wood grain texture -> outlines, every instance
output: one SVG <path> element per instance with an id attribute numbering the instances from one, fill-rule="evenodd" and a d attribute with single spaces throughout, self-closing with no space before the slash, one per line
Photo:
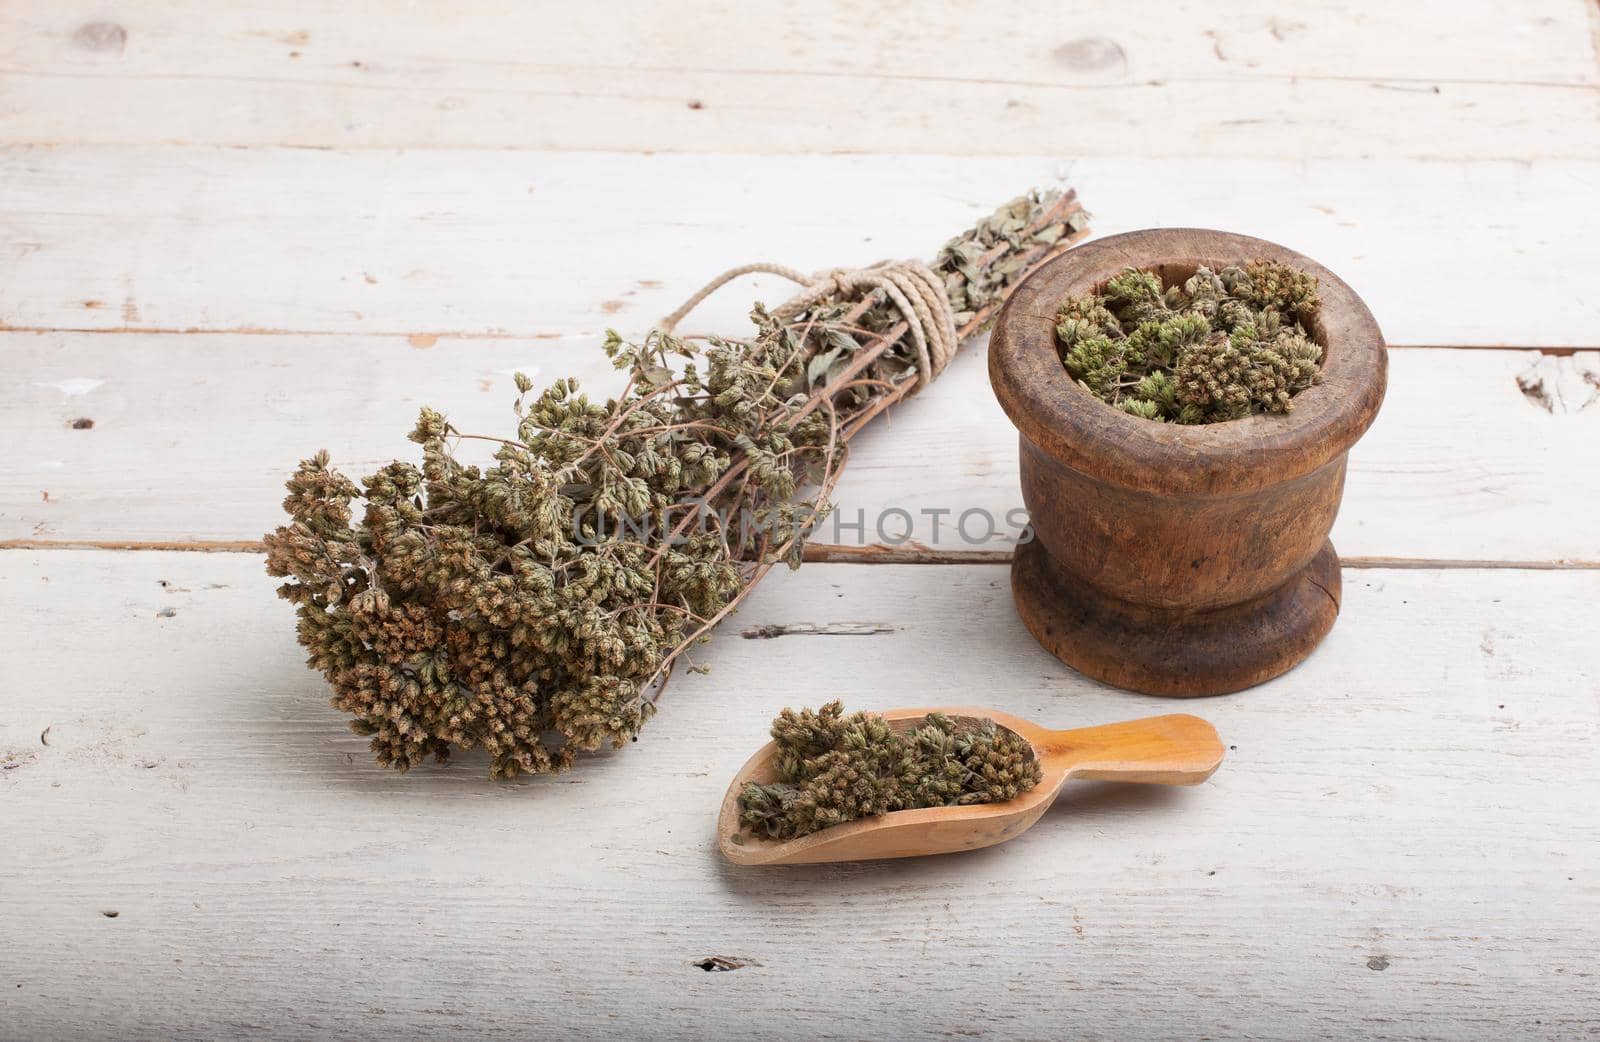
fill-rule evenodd
<path id="1" fill-rule="evenodd" d="M 1071 575 L 1040 540 L 1017 546 L 1010 570 L 1014 602 L 1020 619 L 1045 649 L 1084 674 L 1126 690 L 1167 697 L 1192 698 L 1242 691 L 1287 672 L 1310 655 L 1338 620 L 1342 597 L 1341 568 L 1332 543 L 1325 540 L 1316 554 L 1273 589 L 1255 599 L 1202 611 L 1155 608 L 1120 600 Z"/>
<path id="2" fill-rule="evenodd" d="M 1202 4 L 1196 0 L 985 5 L 384 2 L 57 0 L 0 6 L 0 542 L 137 541 L 147 552 L 0 551 L 0 1038 L 923 1037 L 1565 1039 L 1598 1035 L 1600 657 L 1591 622 L 1600 587 L 1599 407 L 1600 285 L 1589 277 L 1600 232 L 1600 9 L 1590 0 Z M 763 258 L 809 268 L 919 255 L 1021 188 L 1062 177 L 1081 189 L 1102 233 L 1156 225 L 1214 225 L 1283 242 L 1338 270 L 1370 304 L 1393 343 L 1491 349 L 1393 352 L 1387 410 L 1355 452 L 1335 540 L 1369 567 L 1345 572 L 1343 621 L 1301 669 L 1240 697 L 1196 703 L 1230 745 L 1226 770 L 1181 793 L 1085 786 L 1004 848 L 912 863 L 742 872 L 715 855 L 715 801 L 778 707 L 842 696 L 858 707 L 973 700 L 1064 728 L 1162 711 L 1167 705 L 1089 683 L 1040 650 L 1015 618 L 1001 568 L 816 565 L 771 578 L 698 657 L 713 673 L 679 676 L 640 744 L 563 778 L 495 785 L 477 762 L 395 776 L 374 768 L 303 659 L 255 554 L 160 552 L 159 545 L 246 545 L 277 520 L 281 481 L 295 458 L 325 444 L 355 472 L 391 456 L 423 401 L 483 430 L 505 427 L 512 369 L 606 379 L 592 349 L 605 325 L 638 332 L 727 265 Z M 921 510 L 1016 507 L 1015 441 L 969 347 L 940 382 L 863 439 L 839 496 L 847 511 L 901 506 L 914 518 L 906 560 L 1003 556 L 1005 540 L 956 541 Z M 748 302 L 783 290 L 755 279 L 699 312 L 705 327 L 735 329 Z"/>
<path id="3" fill-rule="evenodd" d="M 597 338 L 607 326 L 640 333 L 720 271 L 753 260 L 777 261 L 804 270 L 930 255 L 952 235 L 1027 188 L 1064 179 L 1078 189 L 1100 235 L 1164 225 L 1214 227 L 1282 242 L 1337 271 L 1366 300 L 1393 344 L 1600 347 L 1600 284 L 1554 273 L 1589 270 L 1600 231 L 1600 163 L 1558 161 L 1460 163 L 1347 159 L 1336 160 L 1079 158 L 1076 150 L 1019 157 L 654 156 L 471 151 L 375 153 L 269 149 L 0 147 L 0 329 L 386 334 L 432 342 L 458 337 L 513 337 L 561 347 L 567 337 Z M 702 329 L 740 328 L 753 299 L 775 303 L 792 288 L 781 280 L 754 278 L 724 290 L 695 313 Z"/>
<path id="4" fill-rule="evenodd" d="M 339 465 L 360 476 L 415 448 L 404 440 L 422 403 L 439 407 L 464 430 L 496 434 L 511 429 L 512 373 L 520 368 L 541 381 L 577 374 L 593 389 L 615 388 L 615 375 L 593 341 L 579 336 L 555 345 L 513 340 L 443 340 L 421 350 L 402 337 L 0 333 L 0 352 L 22 378 L 0 382 L 0 436 L 13 450 L 0 463 L 0 540 L 178 542 L 255 540 L 281 521 L 282 484 L 298 459 L 326 447 Z M 1389 399 L 1377 422 L 1352 452 L 1344 502 L 1333 536 L 1342 554 L 1416 560 L 1539 563 L 1600 560 L 1600 530 L 1570 520 L 1600 515 L 1600 492 L 1591 470 L 1600 439 L 1600 406 L 1551 413 L 1522 391 L 1517 379 L 1554 361 L 1600 381 L 1600 353 L 1542 360 L 1534 351 L 1392 350 Z M 818 543 L 891 545 L 892 553 L 1007 551 L 1020 526 L 1016 435 L 988 387 L 982 343 L 967 346 L 935 384 L 859 437 L 835 497 L 840 509 L 821 531 Z"/>
<path id="5" fill-rule="evenodd" d="M 1594 824 L 1600 652 L 1586 623 L 1600 584 L 1594 572 L 1366 571 L 1347 576 L 1344 620 L 1300 670 L 1243 696 L 1196 704 L 1229 745 L 1227 766 L 1197 789 L 1075 787 L 1026 835 L 991 851 L 911 862 L 751 873 L 722 863 L 711 828 L 722 791 L 778 707 L 840 696 L 860 707 L 975 700 L 1055 727 L 1084 726 L 1161 711 L 1167 703 L 1111 691 L 1075 676 L 1038 648 L 1012 616 L 1001 570 L 944 568 L 817 566 L 772 579 L 698 657 L 713 672 L 679 677 L 639 744 L 561 778 L 496 785 L 475 762 L 398 776 L 374 768 L 301 660 L 288 615 L 254 557 L 237 554 L 0 553 L 0 648 L 10 672 L 0 691 L 0 782 L 6 909 L 0 920 L 0 1023 L 16 1038 L 71 1031 L 99 1037 L 543 1037 L 600 1030 L 638 1038 L 878 1038 L 981 1032 L 992 1038 L 1193 1036 L 1573 1039 L 1600 1029 L 1593 923 L 1600 909 L 1600 833 Z M 868 619 L 893 631 L 743 640 L 741 627 Z"/>
<path id="6" fill-rule="evenodd" d="M 0 76 L 0 134 L 7 140 L 56 144 L 154 142 L 361 148 L 479 147 L 712 152 L 871 152 L 1012 153 L 1495 158 L 1600 156 L 1599 82 L 1585 0 L 1530 0 L 1511 6 L 1478 0 L 1453 4 L 1446 18 L 1431 4 L 1361 0 L 1324 6 L 1251 0 L 1221 12 L 1209 3 L 1142 0 L 1112 7 L 1081 0 L 1042 6 L 1017 0 L 986 4 L 981 15 L 965 6 L 752 3 L 734 6 L 697 4 L 424 2 L 397 8 L 380 0 L 313 6 L 282 0 L 234 8 L 190 0 L 146 0 L 109 9 L 87 0 L 8 5 L 0 22 L 6 68 Z"/>

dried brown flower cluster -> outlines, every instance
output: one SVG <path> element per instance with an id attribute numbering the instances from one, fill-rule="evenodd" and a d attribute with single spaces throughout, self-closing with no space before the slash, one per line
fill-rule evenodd
<path id="1" fill-rule="evenodd" d="M 1042 769 L 1028 741 L 988 720 L 955 719 L 934 712 L 910 730 L 897 731 L 881 716 L 858 712 L 845 717 L 840 701 L 829 702 L 818 711 L 785 709 L 773 722 L 771 736 L 779 749 L 775 761 L 778 781 L 771 784 L 748 783 L 739 798 L 741 823 L 769 838 L 789 839 L 857 819 L 908 809 L 1001 802 L 1014 798 L 1040 784 Z"/>
<path id="2" fill-rule="evenodd" d="M 1203 267 L 1180 285 L 1165 287 L 1156 273 L 1130 268 L 1109 280 L 1101 293 L 1068 301 L 1060 310 L 1057 338 L 1066 370 L 1091 393 L 1124 411 L 1141 418 L 1184 424 L 1222 422 L 1260 412 L 1287 413 L 1294 395 L 1320 381 L 1322 349 L 1307 333 L 1319 306 L 1314 276 L 1275 262 L 1256 262 L 1215 272 Z"/>
<path id="3" fill-rule="evenodd" d="M 331 469 L 326 452 L 304 461 L 288 484 L 290 523 L 266 536 L 269 574 L 287 578 L 278 593 L 296 605 L 300 641 L 333 688 L 333 702 L 370 741 L 379 762 L 401 769 L 463 749 L 485 749 L 496 777 L 563 770 L 581 753 L 634 740 L 675 663 L 779 561 L 798 566 L 807 529 L 821 517 L 851 436 L 919 385 L 919 361 L 901 313 L 877 290 L 823 297 L 780 320 L 757 306 L 751 338 L 680 338 L 656 331 L 635 345 L 611 333 L 605 348 L 628 379 L 619 396 L 597 402 L 564 378 L 538 393 L 519 373 L 516 427 L 506 439 L 465 434 L 426 408 L 410 437 L 423 448 L 421 464 L 395 460 L 358 484 Z M 965 338 L 981 326 L 1013 285 L 1072 242 L 1086 221 L 1070 194 L 1036 193 L 1014 201 L 947 245 L 933 264 Z M 494 444 L 492 465 L 470 465 L 455 454 L 465 438 Z"/>

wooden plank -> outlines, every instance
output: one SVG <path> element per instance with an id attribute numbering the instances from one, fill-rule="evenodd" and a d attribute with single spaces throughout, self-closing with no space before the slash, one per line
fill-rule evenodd
<path id="1" fill-rule="evenodd" d="M 502 435 L 511 430 L 512 373 L 520 368 L 544 382 L 570 372 L 598 393 L 616 390 L 620 379 L 601 353 L 581 337 L 555 345 L 502 340 L 443 339 L 423 350 L 404 339 L 379 337 L 0 333 L 0 351 L 24 377 L 0 388 L 0 438 L 16 448 L 0 465 L 0 539 L 56 542 L 248 542 L 281 522 L 282 483 L 298 459 L 327 447 L 340 467 L 359 478 L 395 456 L 413 458 L 415 447 L 404 439 L 423 403 L 443 409 L 463 431 Z M 1355 449 L 1335 542 L 1343 554 L 1427 561 L 1600 562 L 1600 531 L 1572 520 L 1600 515 L 1600 492 L 1591 473 L 1600 438 L 1600 407 L 1582 408 L 1577 387 L 1600 395 L 1600 354 L 1588 351 L 1558 359 L 1522 351 L 1402 349 L 1391 352 L 1391 385 L 1379 422 Z M 861 437 L 835 497 L 840 509 L 819 535 L 818 543 L 929 548 L 943 554 L 1006 550 L 1020 528 L 1015 433 L 989 391 L 982 344 L 967 347 L 935 385 Z M 1571 411 L 1550 412 L 1518 380 L 1546 380 L 1571 396 Z"/>
<path id="2" fill-rule="evenodd" d="M 1231 6 L 1225 19 L 1209 3 L 1148 0 L 1111 7 L 1082 0 L 1042 6 L 1015 0 L 972 7 L 920 5 L 913 13 L 847 4 L 743 4 L 736 11 L 699 5 L 418 3 L 399 10 L 378 0 L 310 8 L 286 1 L 220 9 L 201 0 L 124 4 L 112 13 L 90 0 L 8 5 L 0 24 L 5 55 L 0 132 L 6 140 L 51 143 L 197 143 L 347 148 L 490 147 L 712 152 L 1039 153 L 1090 155 L 1402 156 L 1428 158 L 1600 157 L 1591 4 L 1577 0 L 1456 3 L 1444 19 L 1431 5 L 1359 0 L 1337 5 L 1256 0 Z"/>
<path id="3" fill-rule="evenodd" d="M 431 336 L 592 337 L 608 325 L 640 332 L 725 267 L 763 258 L 810 270 L 932 253 L 951 235 L 1026 187 L 1065 178 L 1080 190 L 1101 234 L 1161 225 L 1219 227 L 1273 239 L 1316 257 L 1363 293 L 1392 343 L 1590 347 L 1600 344 L 1600 287 L 1581 277 L 1600 232 L 1600 162 L 1439 163 L 1375 160 L 1271 161 L 1255 157 L 1202 160 L 1012 158 L 635 156 L 505 152 L 327 153 L 288 149 L 0 148 L 0 283 L 0 328 L 378 333 Z M 695 318 L 706 328 L 740 328 L 752 299 L 780 300 L 791 288 L 771 278 L 738 284 L 712 299 Z"/>
<path id="4" fill-rule="evenodd" d="M 1079 786 L 1024 837 L 986 852 L 923 861 L 784 871 L 735 871 L 715 856 L 711 824 L 724 786 L 779 707 L 841 696 L 857 707 L 972 701 L 1063 727 L 1170 711 L 1172 703 L 1113 692 L 1080 679 L 1037 648 L 1013 616 L 997 569 L 815 566 L 774 577 L 699 656 L 712 673 L 679 677 L 640 743 L 558 779 L 491 784 L 480 761 L 397 776 L 373 767 L 308 670 L 257 558 L 241 554 L 0 553 L 0 649 L 10 672 L 0 691 L 0 778 L 7 908 L 0 920 L 0 1013 L 7 1035 L 157 1037 L 553 1037 L 602 1028 L 625 1038 L 897 1038 L 980 1031 L 987 1037 L 1576 1038 L 1600 1029 L 1593 923 L 1600 912 L 1600 833 L 1594 824 L 1600 647 L 1578 626 L 1600 595 L 1595 572 L 1373 571 L 1346 575 L 1345 614 L 1323 647 L 1295 673 L 1249 693 L 1186 705 L 1215 721 L 1231 752 L 1208 784 L 1182 792 Z M 742 640 L 740 630 L 801 623 L 822 633 Z M 734 972 L 701 969 L 716 956 Z"/>

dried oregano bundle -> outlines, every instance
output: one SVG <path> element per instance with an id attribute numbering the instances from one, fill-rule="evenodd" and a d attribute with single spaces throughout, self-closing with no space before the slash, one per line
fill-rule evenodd
<path id="1" fill-rule="evenodd" d="M 822 515 L 850 439 L 875 416 L 931 379 L 925 326 L 935 320 L 945 348 L 979 329 L 1013 285 L 1079 237 L 1087 219 L 1070 194 L 1036 193 L 1010 203 L 946 246 L 932 265 L 829 274 L 773 313 L 757 306 L 750 338 L 680 337 L 656 330 L 635 345 L 611 333 L 604 348 L 629 378 L 620 396 L 591 400 L 566 378 L 539 392 L 519 373 L 515 428 L 506 439 L 461 433 L 436 411 L 424 409 L 410 438 L 421 447 L 421 464 L 396 460 L 358 483 L 332 470 L 326 452 L 305 460 L 288 484 L 290 523 L 266 536 L 268 573 L 289 579 L 278 592 L 297 607 L 299 638 L 357 732 L 369 735 L 378 761 L 403 770 L 456 749 L 485 749 L 495 776 L 560 771 L 581 753 L 634 740 L 676 662 L 779 561 L 798 566 L 807 531 Z M 472 465 L 456 455 L 465 439 L 493 444 L 493 463 Z"/>
<path id="2" fill-rule="evenodd" d="M 1275 262 L 1256 262 L 1215 272 L 1203 267 L 1181 285 L 1165 287 L 1156 273 L 1130 268 L 1109 280 L 1102 293 L 1070 300 L 1060 308 L 1057 338 L 1066 370 L 1091 393 L 1128 413 L 1148 419 L 1185 424 L 1221 422 L 1260 412 L 1287 413 L 1294 395 L 1320 381 L 1322 349 L 1307 333 L 1319 305 L 1314 276 Z"/>
<path id="3" fill-rule="evenodd" d="M 840 701 L 830 702 L 817 711 L 785 709 L 773 722 L 771 735 L 779 750 L 774 761 L 779 781 L 771 784 L 748 783 L 739 798 L 741 824 L 769 838 L 788 839 L 861 818 L 910 809 L 1001 802 L 1014 798 L 1038 785 L 1043 773 L 1028 741 L 988 720 L 955 719 L 935 712 L 911 729 L 896 732 L 884 717 L 858 712 L 845 717 Z"/>

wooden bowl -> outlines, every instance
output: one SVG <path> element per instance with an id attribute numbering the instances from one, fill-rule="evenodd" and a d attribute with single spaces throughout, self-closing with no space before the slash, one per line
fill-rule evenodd
<path id="1" fill-rule="evenodd" d="M 1348 450 L 1372 423 L 1385 392 L 1387 361 L 1382 334 L 1366 306 L 1346 283 L 1311 259 L 1265 240 L 1204 229 L 1157 229 L 1112 236 L 1074 249 L 1046 264 L 1018 289 L 999 314 L 989 352 L 990 379 L 997 397 L 1020 433 L 1021 486 L 1036 538 L 1019 546 L 1012 568 L 1013 595 L 1022 620 L 1048 651 L 1087 675 L 1124 688 L 1158 695 L 1195 696 L 1235 692 L 1280 675 L 1304 659 L 1328 632 L 1337 616 L 1341 592 L 1339 562 L 1328 537 L 1341 500 Z M 1182 427 L 1130 416 L 1093 397 L 1064 370 L 1054 333 L 1058 308 L 1067 299 L 1093 292 L 1127 266 L 1156 270 L 1169 283 L 1204 265 L 1216 269 L 1253 260 L 1278 260 L 1317 276 L 1322 305 L 1311 335 L 1324 347 L 1323 382 L 1295 396 L 1291 413 Z"/>

